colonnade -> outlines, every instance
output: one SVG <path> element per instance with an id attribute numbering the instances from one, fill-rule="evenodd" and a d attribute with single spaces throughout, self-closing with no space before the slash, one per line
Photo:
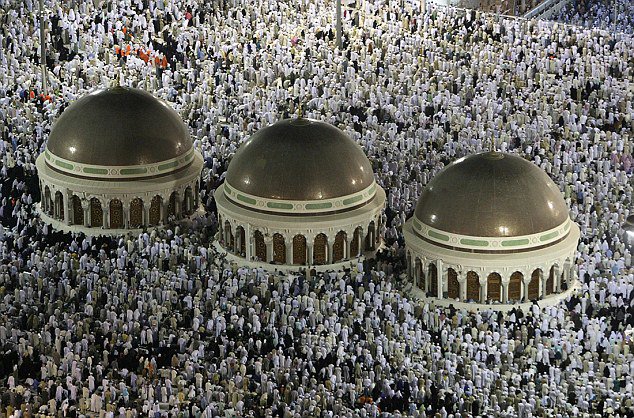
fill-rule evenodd
<path id="1" fill-rule="evenodd" d="M 47 185 L 42 185 L 41 211 L 52 218 L 68 225 L 79 225 L 89 228 L 122 229 L 139 228 L 166 224 L 171 220 L 177 220 L 192 214 L 199 205 L 198 183 L 196 182 L 178 190 L 170 190 L 157 194 L 145 194 L 141 196 L 127 197 L 100 195 L 94 195 L 68 190 L 61 191 Z"/>
<path id="2" fill-rule="evenodd" d="M 302 231 L 271 231 L 265 228 L 260 228 L 249 225 L 240 225 L 225 219 L 219 216 L 219 240 L 225 249 L 248 260 L 252 260 L 278 264 L 305 265 L 322 265 L 335 263 L 360 256 L 365 251 L 375 250 L 378 243 L 377 226 L 373 220 L 365 228 L 361 225 L 336 231 L 316 231 L 312 232 Z"/>
<path id="3" fill-rule="evenodd" d="M 486 303 L 522 301 L 526 301 L 544 298 L 552 294 L 561 292 L 563 284 L 569 284 L 573 275 L 573 265 L 568 258 L 543 267 L 539 266 L 532 266 L 526 269 L 500 268 L 501 269 L 469 268 L 444 263 L 442 259 L 430 260 L 413 259 L 408 253 L 408 274 L 414 285 L 421 289 L 429 296 L 439 298 Z"/>

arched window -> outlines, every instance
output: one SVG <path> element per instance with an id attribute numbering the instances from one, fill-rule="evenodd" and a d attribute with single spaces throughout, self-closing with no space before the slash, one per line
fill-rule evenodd
<path id="1" fill-rule="evenodd" d="M 299 234 L 293 237 L 293 264 L 300 265 L 306 265 L 306 238 L 302 235 Z"/>

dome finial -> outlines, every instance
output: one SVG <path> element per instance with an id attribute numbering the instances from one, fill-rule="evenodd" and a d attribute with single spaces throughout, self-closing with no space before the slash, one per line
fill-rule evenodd
<path id="1" fill-rule="evenodd" d="M 304 101 L 300 100 L 298 106 L 298 118 L 302 118 L 304 117 L 304 113 L 303 102 Z"/>
<path id="2" fill-rule="evenodd" d="M 120 87 L 120 72 L 116 70 L 114 78 L 111 84 L 112 89 L 113 88 Z"/>

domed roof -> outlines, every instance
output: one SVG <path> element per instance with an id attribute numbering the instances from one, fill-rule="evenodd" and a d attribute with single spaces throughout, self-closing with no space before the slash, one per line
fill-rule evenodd
<path id="1" fill-rule="evenodd" d="M 492 152 L 485 152 L 458 159 L 435 175 L 421 194 L 415 212 L 415 217 L 423 223 L 436 229 L 455 234 L 482 237 L 510 237 L 536 234 L 561 226 L 568 218 L 568 208 L 559 189 L 542 169 L 521 157 L 506 153 Z"/>
<path id="2" fill-rule="evenodd" d="M 178 114 L 165 102 L 142 90 L 124 87 L 115 87 L 90 93 L 76 101 L 63 112 L 56 122 L 49 136 L 47 147 L 49 152 L 60 158 L 77 163 L 104 166 L 113 166 L 144 165 L 177 158 L 192 149 L 192 142 L 187 128 Z"/>
<path id="3" fill-rule="evenodd" d="M 227 172 L 226 181 L 234 188 L 244 193 L 268 199 L 295 200 L 322 200 L 350 195 L 366 189 L 374 183 L 372 167 L 361 147 L 339 129 L 327 123 L 307 118 L 285 119 L 259 130 L 240 147 L 232 159 Z"/>

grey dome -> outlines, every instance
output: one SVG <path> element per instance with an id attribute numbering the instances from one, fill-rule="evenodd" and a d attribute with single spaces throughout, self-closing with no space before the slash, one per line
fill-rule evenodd
<path id="1" fill-rule="evenodd" d="M 226 177 L 227 182 L 239 191 L 263 198 L 286 200 L 319 200 L 346 196 L 364 190 L 374 182 L 372 167 L 361 147 L 339 129 L 327 123 L 305 118 L 283 120 L 259 130 L 240 147 L 230 162 Z"/>
<path id="2" fill-rule="evenodd" d="M 486 152 L 468 156 L 457 160 L 436 174 L 421 194 L 415 212 L 415 217 L 426 225 L 450 233 L 481 237 L 509 237 L 535 234 L 561 226 L 568 218 L 568 208 L 559 189 L 546 173 L 537 166 L 521 157 L 506 153 Z"/>
<path id="3" fill-rule="evenodd" d="M 67 108 L 57 120 L 49 136 L 47 149 L 53 154 L 64 159 L 83 164 L 109 166 L 145 165 L 175 158 L 184 154 L 192 148 L 192 142 L 187 128 L 178 114 L 165 102 L 142 90 L 123 87 L 115 87 L 86 94 Z"/>

